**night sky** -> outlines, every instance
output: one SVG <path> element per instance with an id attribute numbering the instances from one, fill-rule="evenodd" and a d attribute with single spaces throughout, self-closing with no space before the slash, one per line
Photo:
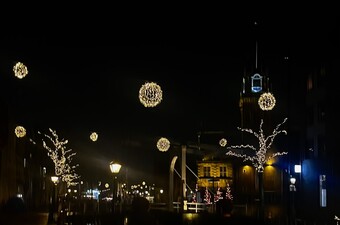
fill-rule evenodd
<path id="1" fill-rule="evenodd" d="M 238 104 L 244 67 L 255 67 L 255 43 L 258 42 L 258 64 L 269 69 L 275 95 L 283 98 L 285 90 L 280 81 L 285 76 L 280 68 L 285 67 L 288 60 L 307 62 L 334 54 L 334 46 L 338 47 L 339 28 L 336 16 L 320 14 L 316 16 L 312 13 L 302 16 L 297 13 L 246 13 L 233 16 L 221 12 L 215 13 L 170 14 L 153 16 L 149 14 L 142 15 L 131 13 L 121 17 L 115 16 L 95 19 L 91 17 L 60 21 L 56 19 L 48 20 L 48 27 L 42 18 L 35 21 L 21 21 L 21 28 L 13 27 L 1 35 L 1 75 L 1 96 L 8 105 L 13 118 L 31 132 L 48 133 L 48 128 L 55 129 L 60 137 L 69 140 L 69 145 L 77 154 L 75 158 L 80 163 L 79 174 L 85 179 L 106 179 L 110 177 L 109 162 L 115 158 L 123 164 L 124 172 L 131 181 L 140 181 L 151 173 L 150 182 L 160 181 L 162 177 L 166 182 L 173 147 L 166 154 L 157 150 L 156 143 L 160 137 L 167 137 L 172 143 L 197 145 L 197 131 L 223 131 L 227 139 L 233 136 L 240 124 Z M 147 81 L 154 81 L 162 87 L 163 99 L 160 105 L 154 108 L 146 108 L 139 102 L 138 95 L 139 88 Z M 28 67 L 29 73 L 26 78 L 19 80 L 13 76 L 12 67 L 18 61 L 22 62 Z M 99 137 L 97 142 L 93 142 L 88 138 L 92 131 L 98 132 Z"/>

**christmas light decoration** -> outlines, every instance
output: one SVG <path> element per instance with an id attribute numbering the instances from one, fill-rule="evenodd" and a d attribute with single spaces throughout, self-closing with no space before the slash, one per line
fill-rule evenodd
<path id="1" fill-rule="evenodd" d="M 43 147 L 48 151 L 48 155 L 52 160 L 55 166 L 55 175 L 62 178 L 60 179 L 65 182 L 66 182 L 67 186 L 68 187 L 72 186 L 76 186 L 79 182 L 75 181 L 81 177 L 75 172 L 75 168 L 79 166 L 78 164 L 73 166 L 71 165 L 72 159 L 76 154 L 74 151 L 72 154 L 72 149 L 66 149 L 66 145 L 68 144 L 68 140 L 59 140 L 59 138 L 56 132 L 50 128 L 49 127 L 49 131 L 52 133 L 52 137 L 46 134 L 43 135 L 47 138 L 48 138 L 53 145 L 53 148 L 49 147 L 45 141 L 46 140 L 42 139 Z M 40 132 L 37 133 L 41 134 Z"/>
<path id="2" fill-rule="evenodd" d="M 28 69 L 27 68 L 23 63 L 19 62 L 18 62 L 14 65 L 13 70 L 14 74 L 17 78 L 21 79 L 25 77 L 28 73 Z"/>
<path id="3" fill-rule="evenodd" d="M 161 87 L 157 84 L 153 82 L 147 82 L 140 88 L 139 93 L 139 98 L 141 103 L 146 107 L 154 107 L 158 105 L 162 100 L 162 92 Z"/>
<path id="4" fill-rule="evenodd" d="M 219 186 L 218 188 L 215 195 L 214 196 L 214 201 L 215 203 L 219 201 L 221 199 L 223 199 L 223 195 L 222 197 L 223 192 L 221 190 Z"/>
<path id="5" fill-rule="evenodd" d="M 231 189 L 229 183 L 227 183 L 226 196 L 224 197 L 228 200 L 233 200 L 233 197 L 231 193 Z"/>
<path id="6" fill-rule="evenodd" d="M 272 134 L 267 137 L 264 135 L 262 127 L 263 123 L 263 121 L 261 118 L 259 133 L 257 133 L 250 129 L 246 129 L 238 128 L 239 130 L 253 134 L 258 140 L 259 144 L 258 150 L 257 148 L 256 148 L 252 145 L 239 145 L 227 147 L 227 149 L 250 149 L 254 151 L 256 155 L 249 155 L 236 153 L 233 151 L 229 151 L 225 154 L 228 155 L 244 158 L 243 162 L 244 161 L 248 161 L 252 162 L 252 163 L 258 172 L 263 172 L 264 168 L 264 164 L 275 157 L 283 155 L 288 154 L 287 152 L 276 152 L 269 156 L 267 156 L 267 152 L 271 147 L 273 143 L 276 136 L 281 133 L 286 134 L 287 134 L 286 130 L 279 130 L 280 126 L 284 124 L 287 120 L 287 118 L 285 118 L 283 122 L 277 125 Z"/>
<path id="7" fill-rule="evenodd" d="M 157 147 L 159 151 L 164 152 L 168 151 L 168 150 L 170 147 L 170 141 L 166 138 L 163 137 L 161 138 L 157 141 Z"/>
<path id="8" fill-rule="evenodd" d="M 272 93 L 268 92 L 267 93 L 263 93 L 260 97 L 259 96 L 258 103 L 260 107 L 263 111 L 268 111 L 273 109 L 276 103 L 276 100 Z"/>
<path id="9" fill-rule="evenodd" d="M 336 221 L 336 225 L 339 225 L 340 218 L 336 215 L 335 214 L 334 220 Z"/>
<path id="10" fill-rule="evenodd" d="M 15 129 L 15 133 L 18 138 L 21 138 L 25 136 L 26 134 L 26 129 L 22 126 L 17 126 Z"/>
<path id="11" fill-rule="evenodd" d="M 95 140 L 96 142 L 98 138 L 98 134 L 96 132 L 92 132 L 90 136 L 90 139 L 95 142 Z"/>
<path id="12" fill-rule="evenodd" d="M 225 138 L 221 138 L 223 139 L 220 139 L 219 143 L 221 147 L 225 147 L 227 144 L 227 140 Z"/>
<path id="13" fill-rule="evenodd" d="M 211 200 L 211 195 L 208 189 L 208 187 L 206 187 L 204 195 L 204 199 L 203 199 L 206 204 L 211 204 L 212 203 Z"/>

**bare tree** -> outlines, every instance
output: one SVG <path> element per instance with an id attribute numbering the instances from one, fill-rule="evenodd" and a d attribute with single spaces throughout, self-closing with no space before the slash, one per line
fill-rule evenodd
<path id="1" fill-rule="evenodd" d="M 72 149 L 67 149 L 66 146 L 68 144 L 68 140 L 60 140 L 55 130 L 49 129 L 52 135 L 43 134 L 45 137 L 49 139 L 53 146 L 51 148 L 44 139 L 42 139 L 43 147 L 48 151 L 48 155 L 52 160 L 54 164 L 55 168 L 55 175 L 61 177 L 61 180 L 67 184 L 67 187 L 74 186 L 79 182 L 75 181 L 81 177 L 75 172 L 76 167 L 78 167 L 78 164 L 74 165 L 71 164 L 73 157 L 77 154 L 74 152 L 72 152 Z M 40 132 L 37 133 L 41 134 Z"/>
<path id="2" fill-rule="evenodd" d="M 271 159 L 275 157 L 287 154 L 287 152 L 278 152 L 270 154 L 267 154 L 268 150 L 271 148 L 275 138 L 279 133 L 287 134 L 286 130 L 279 130 L 282 125 L 288 120 L 285 118 L 282 123 L 278 124 L 274 130 L 273 130 L 272 134 L 266 137 L 263 131 L 263 120 L 261 119 L 260 127 L 259 132 L 255 132 L 251 129 L 237 128 L 243 132 L 247 132 L 254 135 L 258 140 L 258 146 L 257 148 L 252 145 L 238 145 L 227 147 L 227 149 L 249 149 L 253 151 L 253 154 L 250 155 L 246 154 L 241 154 L 231 150 L 225 154 L 228 155 L 244 158 L 243 162 L 244 161 L 250 161 L 256 169 L 258 175 L 259 181 L 258 185 L 259 185 L 260 209 L 260 219 L 264 220 L 264 196 L 263 177 L 264 165 Z"/>
<path id="3" fill-rule="evenodd" d="M 250 161 L 254 166 L 259 173 L 263 172 L 265 163 L 266 163 L 271 159 L 275 157 L 287 154 L 287 152 L 278 152 L 268 155 L 267 152 L 271 148 L 275 138 L 278 134 L 282 133 L 286 135 L 287 134 L 286 130 L 279 130 L 282 125 L 287 121 L 286 117 L 283 122 L 277 125 L 272 134 L 266 137 L 263 131 L 262 124 L 263 126 L 263 121 L 261 118 L 260 128 L 258 133 L 250 129 L 242 128 L 237 128 L 243 132 L 247 132 L 254 135 L 258 140 L 259 145 L 257 148 L 252 145 L 240 145 L 230 146 L 226 149 L 250 149 L 255 153 L 250 155 L 246 154 L 241 154 L 231 150 L 226 153 L 226 155 L 236 156 L 237 157 L 244 158 L 244 161 Z"/>

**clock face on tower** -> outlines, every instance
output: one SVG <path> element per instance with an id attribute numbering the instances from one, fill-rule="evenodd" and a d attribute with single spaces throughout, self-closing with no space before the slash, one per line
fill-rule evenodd
<path id="1" fill-rule="evenodd" d="M 251 91 L 255 93 L 257 93 L 261 91 L 262 91 L 262 76 L 259 74 L 258 73 L 254 74 L 251 78 Z"/>

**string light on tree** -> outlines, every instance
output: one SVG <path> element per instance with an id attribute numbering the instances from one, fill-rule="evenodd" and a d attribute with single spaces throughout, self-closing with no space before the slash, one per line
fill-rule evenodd
<path id="1" fill-rule="evenodd" d="M 261 95 L 258 100 L 258 103 L 260 107 L 263 111 L 268 111 L 273 109 L 276 103 L 276 100 L 272 93 L 268 92 L 266 92 Z"/>
<path id="2" fill-rule="evenodd" d="M 26 134 L 26 129 L 22 126 L 17 126 L 15 129 L 15 133 L 18 138 L 21 138 L 25 136 Z"/>
<path id="3" fill-rule="evenodd" d="M 216 194 L 214 196 L 214 201 L 215 203 L 219 201 L 219 200 L 223 198 L 222 196 L 223 192 L 222 192 L 220 187 L 218 187 Z"/>
<path id="4" fill-rule="evenodd" d="M 157 141 L 157 147 L 159 151 L 164 152 L 168 151 L 168 150 L 170 147 L 170 141 L 166 138 L 163 137 L 161 138 Z"/>
<path id="5" fill-rule="evenodd" d="M 206 187 L 204 195 L 204 199 L 203 199 L 206 204 L 211 204 L 212 203 L 211 200 L 211 195 L 208 189 L 208 187 Z"/>
<path id="6" fill-rule="evenodd" d="M 139 91 L 139 98 L 141 103 L 146 107 L 154 107 L 158 105 L 162 100 L 162 92 L 161 88 L 157 83 L 151 82 L 145 82 L 147 83 L 143 84 Z"/>
<path id="7" fill-rule="evenodd" d="M 244 158 L 243 162 L 244 161 L 250 161 L 254 166 L 258 172 L 263 172 L 264 168 L 264 164 L 275 157 L 287 154 L 287 152 L 277 152 L 267 156 L 267 152 L 271 147 L 273 143 L 276 136 L 281 133 L 286 134 L 287 134 L 286 130 L 279 130 L 280 126 L 281 126 L 287 121 L 286 117 L 283 122 L 277 125 L 272 134 L 267 137 L 264 134 L 262 126 L 263 125 L 263 121 L 261 118 L 260 128 L 258 133 L 250 129 L 247 129 L 237 128 L 243 132 L 247 132 L 254 135 L 258 140 L 259 145 L 258 148 L 257 148 L 252 145 L 239 145 L 227 147 L 227 149 L 249 149 L 254 151 L 254 154 L 248 155 L 244 154 L 240 154 L 233 151 L 229 151 L 225 154 L 228 155 Z"/>
<path id="8" fill-rule="evenodd" d="M 223 139 L 220 139 L 219 143 L 221 147 L 225 147 L 227 144 L 227 140 L 225 138 L 221 138 Z"/>
<path id="9" fill-rule="evenodd" d="M 233 200 L 233 196 L 231 192 L 231 189 L 229 183 L 227 183 L 226 196 L 224 197 L 228 200 Z"/>
<path id="10" fill-rule="evenodd" d="M 28 73 L 28 69 L 27 68 L 23 63 L 19 62 L 18 62 L 14 65 L 13 70 L 14 74 L 17 78 L 21 79 L 25 77 Z"/>
<path id="11" fill-rule="evenodd" d="M 52 148 L 48 146 L 44 139 L 42 139 L 43 147 L 48 151 L 48 155 L 52 160 L 55 166 L 55 175 L 61 177 L 62 181 L 66 182 L 67 186 L 68 187 L 72 186 L 76 186 L 79 182 L 75 181 L 81 177 L 75 172 L 75 168 L 80 165 L 71 165 L 73 157 L 77 154 L 71 150 L 73 149 L 67 149 L 66 146 L 68 144 L 68 140 L 60 140 L 56 132 L 49 127 L 49 131 L 51 132 L 52 136 L 45 134 L 43 135 L 49 139 L 53 146 Z M 40 132 L 37 133 L 41 134 Z"/>
<path id="12" fill-rule="evenodd" d="M 90 136 L 90 139 L 95 142 L 95 140 L 96 142 L 98 138 L 98 134 L 96 132 L 92 132 Z"/>

